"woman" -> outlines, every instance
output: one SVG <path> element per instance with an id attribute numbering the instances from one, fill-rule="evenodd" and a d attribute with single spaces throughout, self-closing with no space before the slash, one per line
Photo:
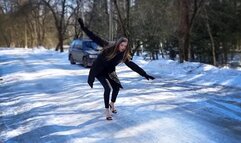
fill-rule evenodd
<path id="1" fill-rule="evenodd" d="M 103 47 L 103 51 L 99 54 L 97 58 L 94 62 L 90 70 L 88 79 L 88 83 L 92 89 L 95 78 L 97 78 L 104 88 L 104 98 L 106 118 L 108 120 L 112 120 L 111 113 L 117 113 L 117 109 L 116 111 L 114 104 L 115 102 L 120 88 L 123 88 L 117 76 L 115 71 L 115 67 L 120 63 L 123 62 L 134 71 L 138 73 L 142 76 L 146 78 L 147 80 L 151 79 L 153 80 L 154 78 L 146 73 L 144 70 L 130 60 L 131 57 L 130 54 L 128 46 L 128 39 L 123 37 L 116 41 L 115 44 L 111 44 L 111 43 L 102 39 L 96 35 L 87 28 L 85 26 L 82 20 L 79 17 L 78 21 L 80 25 L 82 30 L 86 33 L 87 36 L 100 46 Z M 112 93 L 111 102 L 109 103 L 111 89 L 112 87 Z"/>

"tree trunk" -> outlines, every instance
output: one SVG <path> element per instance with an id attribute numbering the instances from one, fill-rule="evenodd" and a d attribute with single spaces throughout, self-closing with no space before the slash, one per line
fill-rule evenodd
<path id="1" fill-rule="evenodd" d="M 208 17 L 206 9 L 204 9 L 205 11 L 205 17 L 207 30 L 211 41 L 212 53 L 212 61 L 214 66 L 217 66 L 216 57 L 216 52 L 215 54 L 216 49 L 215 51 L 215 45 L 213 36 L 211 30 L 208 20 Z"/>
<path id="2" fill-rule="evenodd" d="M 190 52 L 189 50 L 190 57 L 189 57 L 191 61 L 194 61 L 195 59 L 194 51 L 194 47 L 191 45 L 189 46 Z"/>
<path id="3" fill-rule="evenodd" d="M 63 43 L 64 39 L 62 34 L 59 34 L 58 39 L 59 43 L 58 41 L 58 44 L 56 48 L 56 51 L 60 50 L 60 52 L 61 52 L 65 51 L 63 49 Z M 59 31 L 59 33 L 61 32 L 63 31 Z"/>
<path id="4" fill-rule="evenodd" d="M 120 26 L 123 34 L 124 34 L 125 37 L 129 38 L 130 36 L 126 33 L 130 33 L 127 31 L 130 29 L 127 29 L 125 24 L 124 21 L 123 16 L 122 18 L 121 12 L 118 6 L 117 0 L 112 1 L 114 2 L 115 7 L 117 11 L 118 18 L 120 22 Z M 129 42 L 130 44 L 130 39 Z"/>
<path id="5" fill-rule="evenodd" d="M 189 0 L 181 0 L 178 2 L 179 16 L 180 20 L 179 21 L 178 35 L 179 45 L 179 60 L 181 63 L 185 60 L 186 62 L 190 58 L 189 56 L 190 48 L 189 50 L 190 44 L 190 34 L 194 21 L 194 20 L 198 13 L 205 0 L 194 0 L 193 7 L 193 11 L 191 16 L 189 15 L 190 11 L 190 8 L 191 4 Z"/>
<path id="6" fill-rule="evenodd" d="M 161 52 L 162 58 L 165 59 L 164 54 L 162 46 L 160 50 L 161 50 Z"/>
<path id="7" fill-rule="evenodd" d="M 190 40 L 190 32 L 189 34 L 190 30 L 189 24 L 188 23 L 187 27 L 184 39 L 185 39 L 184 42 L 184 60 L 187 61 L 188 61 L 190 57 L 189 56 L 190 48 L 189 50 Z"/>
<path id="8" fill-rule="evenodd" d="M 228 47 L 227 49 L 228 45 L 229 44 L 225 43 L 223 48 L 224 52 L 224 63 L 226 66 L 228 59 Z"/>
<path id="9" fill-rule="evenodd" d="M 179 49 L 179 62 L 182 63 L 183 63 L 184 60 L 188 60 L 188 55 L 189 37 L 189 32 L 190 28 L 189 23 L 189 5 L 188 0 L 182 0 L 180 1 L 179 2 L 179 14 L 180 12 L 179 21 L 178 33 Z"/>
<path id="10" fill-rule="evenodd" d="M 108 7 L 109 13 L 109 40 L 112 41 L 113 39 L 113 21 L 112 8 L 112 1 L 110 0 L 108 1 L 109 9 Z"/>
<path id="11" fill-rule="evenodd" d="M 127 11 L 126 16 L 126 25 L 127 31 L 127 35 L 130 36 L 129 34 L 130 22 L 130 0 L 126 0 L 126 9 L 127 7 L 126 13 Z"/>
<path id="12" fill-rule="evenodd" d="M 60 46 L 60 42 L 58 42 L 57 47 L 56 45 L 55 51 L 58 51 Z"/>
<path id="13" fill-rule="evenodd" d="M 25 47 L 27 50 L 28 46 L 28 41 L 27 28 L 26 23 L 24 24 L 24 28 L 25 42 Z"/>
<path id="14" fill-rule="evenodd" d="M 160 52 L 157 51 L 155 52 L 156 56 L 156 60 L 158 60 L 159 59 L 158 54 Z"/>

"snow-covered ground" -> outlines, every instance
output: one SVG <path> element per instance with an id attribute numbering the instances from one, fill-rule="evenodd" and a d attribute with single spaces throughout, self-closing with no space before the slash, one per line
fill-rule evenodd
<path id="1" fill-rule="evenodd" d="M 175 61 L 161 59 L 156 61 L 146 61 L 139 57 L 134 57 L 134 62 L 141 66 L 145 71 L 157 78 L 153 81 L 149 81 L 130 70 L 126 65 L 122 64 L 117 67 L 117 72 L 124 87 L 120 92 L 116 105 L 118 110 L 118 114 L 113 116 L 113 121 L 107 121 L 104 116 L 103 89 L 98 81 L 96 81 L 92 90 L 86 82 L 89 70 L 79 65 L 70 65 L 67 59 L 67 52 L 59 53 L 54 51 L 43 49 L 17 49 L 1 48 L 0 53 L 0 142 L 9 143 L 49 143 L 112 142 L 128 143 L 133 142 L 190 143 L 239 143 L 241 139 L 241 71 L 227 68 L 217 68 L 212 66 L 199 63 L 190 63 L 188 62 L 181 64 Z"/>

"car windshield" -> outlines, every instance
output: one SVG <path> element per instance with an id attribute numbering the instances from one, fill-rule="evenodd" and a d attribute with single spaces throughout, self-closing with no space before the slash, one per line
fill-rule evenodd
<path id="1" fill-rule="evenodd" d="M 81 48 L 81 41 L 79 40 L 75 40 L 71 43 L 71 47 L 73 47 L 79 49 Z"/>
<path id="2" fill-rule="evenodd" d="M 85 50 L 92 49 L 97 50 L 97 46 L 98 47 L 96 43 L 92 41 L 84 41 L 83 44 L 83 49 Z"/>

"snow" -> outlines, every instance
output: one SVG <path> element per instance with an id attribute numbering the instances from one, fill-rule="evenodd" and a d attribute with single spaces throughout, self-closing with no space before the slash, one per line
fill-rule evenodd
<path id="1" fill-rule="evenodd" d="M 237 70 L 226 68 L 220 68 L 210 65 L 200 63 L 190 62 L 179 63 L 178 61 L 167 60 L 163 59 L 154 61 L 144 61 L 139 57 L 135 58 L 134 58 L 140 66 L 140 64 L 142 64 L 144 68 L 153 73 L 159 75 L 175 77 L 175 78 L 187 81 L 201 85 L 215 85 L 215 84 L 240 88 L 241 86 L 241 70 Z"/>
<path id="2" fill-rule="evenodd" d="M 113 115 L 113 121 L 106 121 L 104 116 L 103 89 L 97 79 L 92 90 L 86 82 L 89 71 L 89 68 L 84 68 L 80 65 L 70 65 L 67 52 L 60 53 L 42 47 L 33 49 L 13 48 L 1 48 L 0 51 L 0 93 L 0 142 L 13 143 L 22 143 L 29 142 L 44 143 L 48 142 L 55 143 L 64 142 L 68 143 L 93 142 L 166 142 L 170 143 L 181 142 L 200 143 L 204 142 L 211 143 L 217 143 L 221 142 L 228 143 L 238 143 L 241 139 L 241 69 L 218 68 L 207 64 L 186 62 L 181 64 L 176 61 L 163 59 L 151 61 L 147 61 L 140 57 L 134 57 L 133 61 L 143 68 L 148 73 L 157 79 L 148 81 L 131 70 L 123 64 L 117 65 L 117 73 L 124 87 L 120 92 L 116 103 L 118 114 Z"/>

